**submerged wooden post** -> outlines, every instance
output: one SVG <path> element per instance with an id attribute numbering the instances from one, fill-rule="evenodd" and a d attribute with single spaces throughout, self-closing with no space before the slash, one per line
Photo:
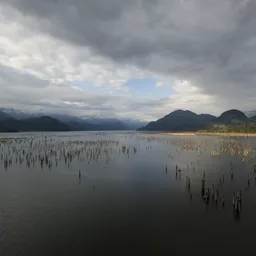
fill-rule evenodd
<path id="1" fill-rule="evenodd" d="M 222 196 L 222 206 L 224 207 L 225 202 L 224 201 L 224 196 Z"/>
<path id="2" fill-rule="evenodd" d="M 205 180 L 203 180 L 205 179 L 201 180 L 201 191 L 202 195 L 204 195 L 205 189 Z"/>

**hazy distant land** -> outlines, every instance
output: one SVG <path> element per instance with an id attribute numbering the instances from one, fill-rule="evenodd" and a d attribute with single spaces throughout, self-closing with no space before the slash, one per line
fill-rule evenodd
<path id="1" fill-rule="evenodd" d="M 256 134 L 256 116 L 248 118 L 242 111 L 234 109 L 229 110 L 224 112 L 218 117 L 208 114 L 197 114 L 188 110 L 176 110 L 157 120 L 147 123 L 145 121 L 135 120 L 124 120 L 112 118 L 84 118 L 73 116 L 55 114 L 55 115 L 48 116 L 36 114 L 20 114 L 20 112 L 12 111 L 8 111 L 5 109 L 0 110 L 0 132 L 4 132 L 55 131 L 110 131 L 133 130 L 155 132 L 159 132 L 178 133 L 191 133 L 199 135 L 207 134 L 222 135 L 228 134 L 230 136 L 253 136 L 249 134 Z"/>

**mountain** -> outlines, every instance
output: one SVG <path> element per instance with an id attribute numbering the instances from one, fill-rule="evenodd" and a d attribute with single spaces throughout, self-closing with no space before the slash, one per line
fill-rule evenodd
<path id="1" fill-rule="evenodd" d="M 142 126 L 146 124 L 146 122 L 144 122 L 137 120 L 131 120 L 127 119 L 121 120 L 113 118 L 95 118 L 81 119 L 82 118 L 74 120 L 66 122 L 65 122 L 69 127 L 71 130 L 76 131 L 102 131 L 107 130 L 105 131 L 116 130 L 135 130 Z"/>
<path id="2" fill-rule="evenodd" d="M 90 123 L 99 127 L 99 129 L 103 130 L 105 129 L 104 127 L 112 128 L 114 130 L 135 130 L 147 124 L 148 123 L 143 121 L 132 119 L 125 119 L 109 118 L 105 118 L 94 117 L 90 118 L 84 119 L 87 123 Z"/>
<path id="3" fill-rule="evenodd" d="M 23 129 L 27 131 L 68 131 L 70 130 L 68 126 L 65 124 L 54 118 L 48 116 L 44 116 L 42 117 L 37 118 L 33 118 L 25 119 L 20 121 L 21 125 L 21 129 Z"/>
<path id="4" fill-rule="evenodd" d="M 240 111 L 235 109 L 231 109 L 231 110 L 226 111 L 221 114 L 220 117 L 217 118 L 217 123 L 220 123 L 226 125 L 239 125 L 247 123 L 251 122 L 250 121 L 250 120 L 244 113 Z"/>
<path id="5" fill-rule="evenodd" d="M 208 114 L 199 114 L 198 117 L 203 121 L 209 122 L 208 121 L 210 122 L 216 119 L 216 117 L 212 115 Z"/>
<path id="6" fill-rule="evenodd" d="M 0 111 L 0 121 L 6 120 L 7 119 L 11 119 L 11 116 L 10 116 L 4 112 L 2 111 Z"/>
<path id="7" fill-rule="evenodd" d="M 256 122 L 256 116 L 254 116 L 250 118 L 251 121 Z"/>
<path id="8" fill-rule="evenodd" d="M 24 131 L 68 131 L 70 130 L 68 126 L 58 120 L 48 116 L 44 116 L 42 117 L 36 118 L 32 118 L 20 120 L 14 119 L 8 119 L 0 121 L 0 132 L 8 132 L 12 131 L 12 132 L 16 131 L 20 132 Z"/>
<path id="9" fill-rule="evenodd" d="M 48 116 L 58 120 L 63 123 L 64 123 L 68 126 L 70 130 L 77 131 L 86 131 L 93 130 L 91 131 L 102 130 L 135 130 L 147 124 L 148 123 L 138 120 L 128 119 L 106 118 L 94 116 L 86 116 L 80 117 L 63 114 L 49 113 L 44 112 L 34 113 L 25 113 L 19 110 L 11 108 L 0 108 L 0 113 L 6 117 L 2 118 L 4 119 L 13 118 L 17 120 L 21 120 L 33 118 L 38 118 L 44 116 Z M 0 114 L 0 121 L 1 119 L 1 114 Z"/>
<path id="10" fill-rule="evenodd" d="M 22 111 L 11 108 L 0 108 L 0 112 L 4 112 L 6 114 L 11 118 L 18 119 L 18 120 L 31 118 L 35 117 L 39 117 L 42 115 L 38 114 L 30 114 L 22 112 Z"/>
<path id="11" fill-rule="evenodd" d="M 143 131 L 168 131 L 177 132 L 192 131 L 196 131 L 204 129 L 209 129 L 215 127 L 221 126 L 232 127 L 239 127 L 248 125 L 252 123 L 254 119 L 256 123 L 256 117 L 249 119 L 244 113 L 240 111 L 235 109 L 231 109 L 222 113 L 218 118 L 212 115 L 206 114 L 202 114 L 198 115 L 188 110 L 177 110 L 171 113 L 156 121 L 152 122 L 138 130 Z"/>
<path id="12" fill-rule="evenodd" d="M 11 125 L 7 120 L 3 121 L 0 121 L 0 133 L 5 132 L 3 133 L 8 132 L 18 132 L 18 130 Z"/>
<path id="13" fill-rule="evenodd" d="M 85 120 L 79 117 L 69 115 L 59 114 L 47 114 L 47 116 L 50 116 L 60 121 L 65 123 L 72 122 L 78 122 L 83 121 Z"/>
<path id="14" fill-rule="evenodd" d="M 224 126 L 229 129 L 233 127 L 237 127 L 237 129 L 248 124 L 256 124 L 256 116 L 249 118 L 241 111 L 233 109 L 224 112 L 218 117 L 207 114 L 197 114 L 188 110 L 177 110 L 156 121 L 148 123 L 139 120 L 95 117 L 79 117 L 62 114 L 56 114 L 44 115 L 40 113 L 27 114 L 15 109 L 10 109 L 0 108 L 0 132 L 31 131 L 84 131 L 135 130 L 137 129 L 141 131 L 168 131 L 179 132 L 186 131 L 195 131 L 205 129 L 218 129 Z"/>
<path id="15" fill-rule="evenodd" d="M 171 131 L 175 132 L 180 131 L 194 131 L 205 128 L 211 123 L 215 121 L 216 117 L 211 115 L 205 114 L 198 115 L 195 113 L 188 110 L 177 110 L 173 112 L 156 121 L 152 122 L 151 122 L 144 127 L 143 127 L 138 130 L 144 131 L 142 130 L 149 131 Z"/>
<path id="16" fill-rule="evenodd" d="M 148 122 L 143 121 L 139 120 L 127 119 L 121 119 L 121 120 L 126 126 L 128 130 L 136 130 L 141 127 L 146 125 Z"/>
<path id="17" fill-rule="evenodd" d="M 70 122 L 65 122 L 65 123 L 69 128 L 72 131 L 88 131 L 95 130 L 93 125 L 84 121 L 68 121 Z"/>

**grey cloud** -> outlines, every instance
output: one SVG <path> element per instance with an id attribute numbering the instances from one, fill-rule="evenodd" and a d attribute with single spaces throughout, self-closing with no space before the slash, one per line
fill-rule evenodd
<path id="1" fill-rule="evenodd" d="M 27 86 L 30 84 L 34 87 L 38 87 L 40 88 L 48 86 L 49 81 L 41 79 L 34 76 L 25 72 L 18 71 L 17 69 L 11 68 L 0 64 L 0 83 L 1 87 L 11 86 L 15 85 L 22 86 Z"/>
<path id="2" fill-rule="evenodd" d="M 169 102 L 169 98 L 167 97 L 165 98 L 152 99 L 148 100 L 142 99 L 141 101 L 134 104 L 134 102 L 128 103 L 128 108 L 132 110 L 138 110 L 151 109 L 160 108 L 164 106 Z"/>
<path id="3" fill-rule="evenodd" d="M 36 31 L 48 33 L 52 36 L 78 46 L 89 46 L 91 50 L 118 63 L 128 63 L 153 72 L 188 80 L 197 86 L 202 88 L 204 92 L 221 100 L 223 107 L 253 107 L 256 95 L 255 83 L 256 49 L 255 37 L 256 17 L 256 1 L 252 0 L 247 1 L 221 0 L 176 1 L 166 0 L 77 0 L 73 1 L 63 0 L 28 0 L 24 1 L 12 0 L 4 0 L 5 4 L 32 18 L 30 19 L 19 17 L 20 21 Z M 151 102 L 149 104 L 140 102 L 137 107 L 155 106 L 159 103 Z M 71 100 L 84 101 L 76 96 L 68 96 Z M 10 11 L 10 18 L 17 18 L 15 12 Z M 103 103 L 109 101 L 103 97 L 99 100 Z M 135 105 L 131 107 L 135 110 Z"/>
<path id="4" fill-rule="evenodd" d="M 21 110 L 30 112 L 43 110 L 49 113 L 64 114 L 72 114 L 80 116 L 92 115 L 95 114 L 108 117 L 117 115 L 124 116 L 128 115 L 132 117 L 140 115 L 139 109 L 145 109 L 149 111 L 152 107 L 162 106 L 166 103 L 166 99 L 154 99 L 143 100 L 143 98 L 134 98 L 128 95 L 124 95 L 120 96 L 107 93 L 102 93 L 94 94 L 72 88 L 72 86 L 66 83 L 55 84 L 50 81 L 44 80 L 28 74 L 20 72 L 13 68 L 4 66 L 0 66 L 0 98 L 1 106 L 16 108 Z"/>
<path id="5" fill-rule="evenodd" d="M 23 1 L 9 0 L 5 2 L 27 15 L 33 15 L 39 21 L 29 25 L 37 29 L 42 29 L 46 32 L 78 45 L 88 45 L 95 51 L 116 61 L 132 63 L 138 65 L 143 65 L 148 69 L 170 75 L 171 71 L 175 75 L 184 76 L 188 79 L 196 79 L 197 75 L 205 77 L 205 83 L 209 83 L 207 73 L 201 72 L 194 73 L 195 69 L 201 70 L 201 68 L 213 70 L 221 68 L 228 72 L 230 59 L 240 51 L 247 52 L 245 43 L 254 36 L 256 1 L 236 1 L 228 0 L 206 1 L 178 1 L 157 0 L 145 1 L 134 0 L 130 1 L 122 0 L 97 0 L 53 1 L 29 0 Z M 237 77 L 230 72 L 227 81 L 235 82 Z M 161 60 L 157 66 L 154 60 L 160 56 Z M 244 70 L 247 76 L 247 67 L 240 67 L 240 71 Z M 128 15 L 129 19 L 125 19 Z"/>

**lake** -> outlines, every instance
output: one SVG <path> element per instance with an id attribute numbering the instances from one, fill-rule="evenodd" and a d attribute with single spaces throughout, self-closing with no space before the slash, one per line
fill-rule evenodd
<path id="1" fill-rule="evenodd" d="M 1 134 L 0 138 L 13 138 L 0 141 L 0 152 L 0 255 L 124 255 L 178 255 L 184 252 L 191 253 L 204 253 L 213 252 L 221 254 L 236 252 L 256 252 L 253 233 L 256 225 L 256 185 L 254 173 L 256 138 L 230 138 L 210 136 L 175 136 L 130 132 L 72 132 L 68 133 L 35 133 Z M 236 211 L 233 201 L 233 195 L 241 190 L 240 208 Z M 201 187 L 202 180 L 205 180 L 205 191 L 210 187 L 210 196 L 206 199 Z M 236 208 L 238 200 L 236 195 Z M 190 189 L 188 184 L 190 178 Z"/>

